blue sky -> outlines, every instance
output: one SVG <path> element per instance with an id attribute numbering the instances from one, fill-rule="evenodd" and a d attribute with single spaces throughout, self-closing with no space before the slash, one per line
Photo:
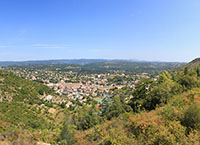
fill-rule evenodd
<path id="1" fill-rule="evenodd" d="M 85 58 L 130 59 L 136 59 L 153 61 L 157 60 L 164 61 L 190 61 L 196 57 L 200 57 L 200 0 L 0 0 L 0 61 L 15 60 L 60 59 Z"/>

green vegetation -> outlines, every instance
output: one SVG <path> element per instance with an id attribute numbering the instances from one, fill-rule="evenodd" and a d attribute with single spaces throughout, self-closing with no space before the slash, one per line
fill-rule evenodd
<path id="1" fill-rule="evenodd" d="M 11 103 L 7 102 L 1 102 L 0 105 L 1 110 L 0 111 L 0 115 L 1 121 L 5 122 L 8 125 L 2 126 L 0 128 L 1 128 L 1 132 L 7 130 L 8 128 L 6 127 L 9 127 L 9 129 L 19 128 L 32 129 L 47 129 L 51 127 L 48 123 L 44 118 L 40 118 L 38 112 L 33 108 L 29 108 L 29 106 L 28 105 L 12 102 Z"/>
<path id="2" fill-rule="evenodd" d="M 30 142 L 37 141 L 41 141 L 53 144 L 66 145 L 77 144 L 85 145 L 89 144 L 106 145 L 125 145 L 123 144 L 132 145 L 136 144 L 139 145 L 192 145 L 196 145 L 200 144 L 200 83 L 199 66 L 194 67 L 196 68 L 191 69 L 188 67 L 179 72 L 162 72 L 157 80 L 154 80 L 150 78 L 141 80 L 135 87 L 135 89 L 124 87 L 120 89 L 114 88 L 109 91 L 110 96 L 103 99 L 101 104 L 95 104 L 98 102 L 92 101 L 87 104 L 81 104 L 78 100 L 75 101 L 77 105 L 72 108 L 65 108 L 63 104 L 56 106 L 53 104 L 45 105 L 45 107 L 40 110 L 37 104 L 32 105 L 28 101 L 23 104 L 14 100 L 13 102 L 9 102 L 5 101 L 0 103 L 0 132 L 12 132 L 6 140 L 15 141 L 21 138 L 18 136 L 13 138 L 15 130 L 19 131 L 19 128 L 28 132 L 34 137 L 27 139 Z M 36 86 L 41 84 L 37 83 L 34 85 L 30 81 L 30 84 L 25 84 L 28 89 L 32 84 L 35 91 L 35 97 L 26 94 L 23 99 L 36 98 L 37 95 L 41 95 L 50 92 L 51 90 L 40 91 Z M 60 111 L 63 115 L 58 122 L 55 114 L 49 114 L 48 109 L 54 107 Z M 11 74 L 3 74 L 2 72 L 1 83 L 4 83 L 7 75 L 15 80 L 22 80 Z M 115 78 L 111 81 L 116 81 L 123 78 Z M 8 82 L 9 86 L 14 86 L 15 89 L 17 85 L 13 85 Z M 23 94 L 27 93 L 25 89 L 22 93 Z M 8 90 L 14 89 L 12 87 Z M 5 88 L 9 88 L 7 85 Z"/>
<path id="3" fill-rule="evenodd" d="M 0 141 L 3 140 L 10 141 L 14 141 L 18 140 L 19 144 L 21 144 L 24 142 L 30 142 L 30 144 L 34 144 L 34 140 L 37 141 L 42 141 L 51 143 L 55 144 L 57 142 L 62 125 L 59 124 L 63 122 L 58 118 L 54 118 L 54 114 L 49 113 L 49 109 L 53 107 L 62 112 L 58 113 L 58 117 L 64 116 L 63 109 L 58 105 L 54 105 L 54 106 L 50 103 L 39 99 L 39 97 L 45 94 L 53 94 L 53 90 L 47 87 L 42 84 L 23 79 L 16 76 L 11 73 L 5 73 L 0 71 L 0 130 Z M 40 106 L 42 104 L 45 106 Z"/>
<path id="4" fill-rule="evenodd" d="M 183 118 L 181 119 L 181 123 L 189 129 L 191 130 L 192 129 L 200 129 L 200 107 L 196 104 L 191 104 L 193 105 L 187 106 L 189 107 L 185 110 Z"/>
<path id="5" fill-rule="evenodd" d="M 113 97 L 104 99 L 102 105 L 102 109 L 97 112 L 103 120 L 93 127 L 89 128 L 83 132 L 80 132 L 79 129 L 74 133 L 76 138 L 76 144 L 117 144 L 164 144 L 183 144 L 181 145 L 189 144 L 200 144 L 200 107 L 199 109 L 200 101 L 200 79 L 197 71 L 195 69 L 191 70 L 187 70 L 187 73 L 184 72 L 174 73 L 163 72 L 156 82 L 150 79 L 144 79 L 137 85 L 134 91 L 125 88 L 112 90 Z M 129 98 L 130 94 L 132 94 L 133 98 Z"/>
<path id="6" fill-rule="evenodd" d="M 34 82 L 17 77 L 14 74 L 10 73 L 3 73 L 1 70 L 0 72 L 0 97 L 4 99 L 2 100 L 12 101 L 25 102 L 23 101 L 28 102 L 32 104 L 34 104 L 39 101 L 39 96 L 41 95 L 53 93 L 53 91 L 49 88 L 39 83 Z"/>

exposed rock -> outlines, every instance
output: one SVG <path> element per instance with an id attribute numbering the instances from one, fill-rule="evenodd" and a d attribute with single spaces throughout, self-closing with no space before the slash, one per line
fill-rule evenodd
<path id="1" fill-rule="evenodd" d="M 48 110 L 48 112 L 53 114 L 57 111 L 53 108 L 51 108 Z"/>

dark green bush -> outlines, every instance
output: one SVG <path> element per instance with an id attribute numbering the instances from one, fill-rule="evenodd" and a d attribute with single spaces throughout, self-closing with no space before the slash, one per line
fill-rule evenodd
<path id="1" fill-rule="evenodd" d="M 187 127 L 190 132 L 191 129 L 195 129 L 200 130 L 200 107 L 196 104 L 191 104 L 186 110 L 184 113 L 184 115 L 182 119 L 181 120 L 181 124 Z"/>

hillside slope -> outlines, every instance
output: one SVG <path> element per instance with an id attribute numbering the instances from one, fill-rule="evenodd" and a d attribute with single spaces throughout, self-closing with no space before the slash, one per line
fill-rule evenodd
<path id="1" fill-rule="evenodd" d="M 185 65 L 189 68 L 192 69 L 198 67 L 200 64 L 200 58 L 197 58 L 187 64 Z"/>
<path id="2" fill-rule="evenodd" d="M 149 112 L 145 111 L 135 114 L 131 112 L 130 113 L 122 114 L 117 118 L 107 121 L 92 128 L 83 132 L 76 132 L 75 137 L 77 141 L 77 145 L 80 144 L 84 145 L 91 144 L 105 145 L 110 144 L 121 144 L 134 145 L 132 144 L 141 145 L 173 145 L 177 144 L 184 145 L 200 145 L 200 106 L 200 88 L 194 89 L 173 97 L 168 104 L 162 107 L 159 107 Z M 191 98 L 192 95 L 195 98 Z"/>
<path id="3" fill-rule="evenodd" d="M 54 92 L 49 88 L 40 83 L 34 82 L 20 78 L 11 73 L 7 73 L 0 71 L 0 100 L 3 101 L 16 101 L 25 102 L 23 101 L 30 102 L 36 101 L 38 100 L 40 95 L 49 94 Z"/>
<path id="4" fill-rule="evenodd" d="M 76 145 L 81 144 L 83 145 L 92 144 L 104 145 L 121 144 L 133 145 L 131 144 L 142 145 L 173 145 L 177 144 L 182 145 L 200 145 L 200 73 L 194 69 L 195 70 L 190 70 L 186 73 L 181 72 L 179 73 L 173 73 L 163 72 L 160 76 L 157 81 L 153 81 L 150 79 L 145 79 L 138 83 L 134 91 L 127 89 L 117 89 L 113 91 L 117 94 L 110 100 L 103 101 L 103 108 L 101 112 L 104 119 L 105 120 L 93 127 L 92 120 L 91 123 L 91 129 L 82 128 L 75 132 Z M 124 97 L 129 93 L 133 95 L 131 99 Z M 131 106 L 132 110 L 127 106 L 127 104 Z M 77 116 L 81 116 L 80 112 Z M 78 122 L 76 125 L 79 126 Z"/>
<path id="5" fill-rule="evenodd" d="M 0 71 L 0 144 L 7 144 L 12 145 L 16 143 L 20 145 L 26 144 L 35 145 L 37 141 L 40 142 L 48 142 L 56 145 L 56 140 L 58 139 L 64 115 L 64 109 L 58 104 L 53 104 L 50 102 L 42 100 L 39 97 L 42 95 L 47 95 L 49 94 L 54 95 L 54 93 L 51 89 L 44 85 L 37 82 L 30 81 L 22 78 L 18 77 L 11 73 L 7 73 Z"/>
<path id="6" fill-rule="evenodd" d="M 175 68 L 174 70 L 178 71 L 182 71 L 186 68 L 191 69 L 189 70 L 194 69 L 195 69 L 200 66 L 200 58 L 197 58 L 188 63 L 179 67 Z"/>

